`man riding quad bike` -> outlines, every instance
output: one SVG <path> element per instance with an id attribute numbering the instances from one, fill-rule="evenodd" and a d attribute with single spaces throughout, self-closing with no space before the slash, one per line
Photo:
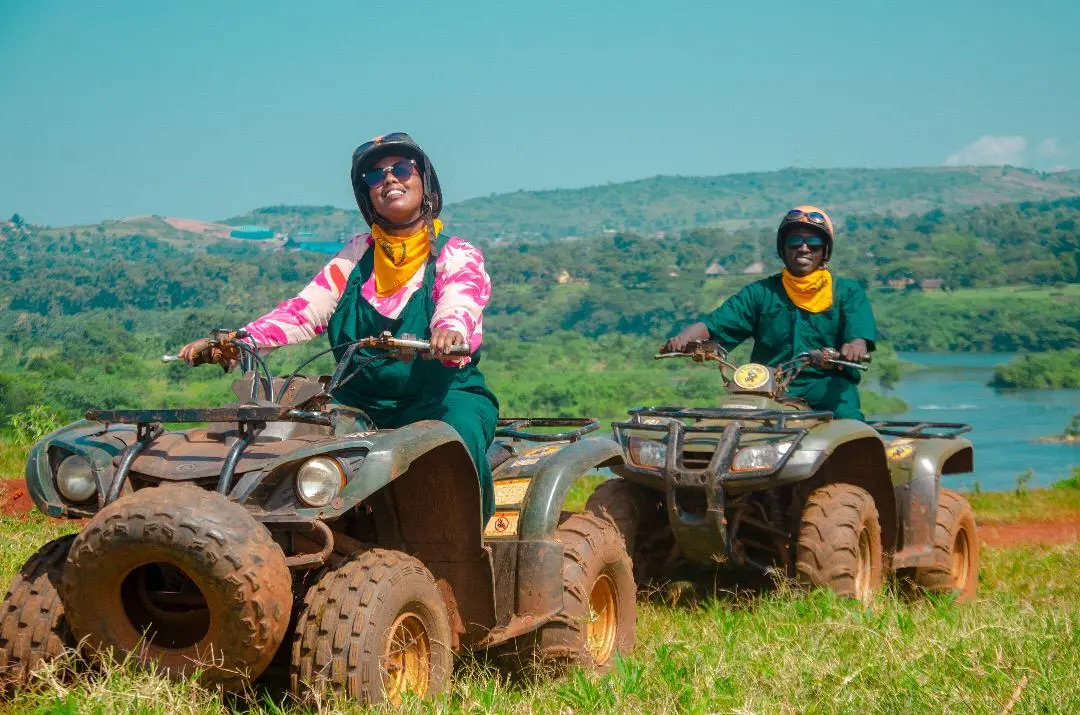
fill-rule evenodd
<path id="1" fill-rule="evenodd" d="M 659 357 L 688 356 L 697 362 L 718 362 L 729 393 L 716 406 L 635 408 L 629 421 L 613 426 L 627 463 L 612 470 L 621 477 L 602 484 L 591 497 L 586 510 L 612 520 L 622 531 L 639 582 L 648 581 L 679 558 L 702 564 L 721 562 L 788 574 L 811 586 L 825 586 L 866 603 L 882 584 L 884 573 L 895 572 L 924 587 L 974 597 L 979 549 L 972 510 L 961 496 L 940 486 L 941 475 L 972 471 L 974 454 L 963 424 L 864 422 L 856 386 L 877 334 L 867 296 L 854 281 L 831 277 L 826 263 L 832 252 L 833 226 L 827 214 L 810 205 L 787 212 L 777 233 L 777 251 L 786 266 L 781 273 L 746 286 L 716 310 L 666 342 Z M 753 336 L 752 363 L 738 367 L 728 361 L 727 351 Z"/>
<path id="2" fill-rule="evenodd" d="M 32 447 L 27 464 L 27 489 L 40 510 L 51 517 L 90 519 L 81 532 L 48 543 L 29 559 L 8 589 L 0 621 L 0 681 L 24 683 L 33 669 L 72 647 L 150 662 L 177 678 L 200 672 L 201 681 L 238 689 L 273 664 L 288 668 L 293 693 L 330 687 L 358 700 L 399 702 L 406 691 L 425 696 L 446 688 L 455 651 L 494 649 L 501 662 L 581 665 L 603 670 L 633 647 L 636 615 L 631 564 L 615 526 L 590 514 L 565 514 L 561 504 L 574 481 L 590 469 L 622 461 L 613 441 L 584 436 L 598 425 L 591 419 L 503 419 L 484 462 L 495 472 L 495 514 L 481 522 L 481 493 L 468 446 L 444 421 L 424 420 L 393 429 L 380 429 L 364 411 L 334 402 L 334 394 L 377 361 L 432 362 L 467 353 L 467 345 L 434 350 L 430 342 L 386 333 L 349 342 L 333 375 L 310 378 L 296 372 L 274 380 L 241 335 L 218 333 L 208 341 L 207 352 L 243 357 L 256 367 L 233 384 L 238 403 L 210 409 L 90 410 L 84 419 L 49 434 Z M 209 426 L 172 431 L 163 424 L 201 421 Z M 553 435 L 548 427 L 573 427 Z"/>

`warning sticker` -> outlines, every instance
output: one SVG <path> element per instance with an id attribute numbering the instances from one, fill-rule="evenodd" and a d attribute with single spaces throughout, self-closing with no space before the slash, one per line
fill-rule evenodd
<path id="1" fill-rule="evenodd" d="M 519 505 L 523 502 L 531 480 L 529 479 L 513 479 L 495 482 L 494 487 L 494 493 L 495 501 L 498 506 L 512 506 Z"/>
<path id="2" fill-rule="evenodd" d="M 733 376 L 733 382 L 740 388 L 748 390 L 758 389 L 767 384 L 770 378 L 770 372 L 768 367 L 760 364 L 751 363 L 742 366 L 737 369 Z"/>
<path id="3" fill-rule="evenodd" d="M 519 525 L 519 512 L 515 511 L 496 511 L 489 520 L 484 531 L 484 536 L 488 538 L 498 537 L 517 536 Z"/>
<path id="4" fill-rule="evenodd" d="M 889 461 L 900 461 L 911 457 L 914 452 L 914 446 L 910 444 L 892 444 L 887 449 L 887 457 Z"/>
<path id="5" fill-rule="evenodd" d="M 534 457 L 544 457 L 559 451 L 564 445 L 563 443 L 556 443 L 530 449 L 522 453 L 523 456 Z"/>

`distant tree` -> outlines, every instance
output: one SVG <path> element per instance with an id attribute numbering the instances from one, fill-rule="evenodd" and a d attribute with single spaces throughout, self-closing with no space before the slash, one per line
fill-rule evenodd
<path id="1" fill-rule="evenodd" d="M 24 225 L 24 221 L 20 214 L 15 213 L 11 216 L 10 221 L 11 223 L 20 228 Z"/>

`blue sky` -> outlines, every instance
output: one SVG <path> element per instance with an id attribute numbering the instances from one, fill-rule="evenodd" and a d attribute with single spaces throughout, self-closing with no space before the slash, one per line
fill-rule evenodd
<path id="1" fill-rule="evenodd" d="M 1080 165 L 1079 3 L 1074 0 L 972 1 L 844 2 L 725 2 L 666 4 L 650 0 L 509 3 L 463 0 L 424 3 L 320 2 L 69 2 L 0 0 L 0 215 L 17 211 L 31 221 L 60 224 L 147 213 L 215 219 L 274 203 L 353 204 L 347 178 L 350 150 L 372 135 L 405 129 L 432 155 L 449 201 L 522 189 L 569 188 L 664 174 L 706 175 L 801 166 L 902 166 L 953 163 L 1008 163 L 1047 169 Z"/>

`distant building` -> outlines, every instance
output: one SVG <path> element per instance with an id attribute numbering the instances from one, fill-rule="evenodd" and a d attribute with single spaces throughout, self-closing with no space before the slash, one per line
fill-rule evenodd
<path id="1" fill-rule="evenodd" d="M 743 269 L 742 273 L 746 275 L 755 275 L 764 273 L 765 269 L 764 263 L 761 261 L 756 261 Z"/>
<path id="2" fill-rule="evenodd" d="M 564 269 L 556 275 L 556 282 L 561 285 L 587 285 L 587 281 L 583 279 L 573 277 L 568 270 Z"/>
<path id="3" fill-rule="evenodd" d="M 246 225 L 235 228 L 228 234 L 234 238 L 254 240 L 259 240 L 272 239 L 275 235 L 274 231 L 266 227 L 251 225 Z"/>
<path id="4" fill-rule="evenodd" d="M 896 278 L 887 280 L 883 283 L 885 287 L 894 290 L 904 290 L 915 284 L 915 279 L 908 277 Z"/>
<path id="5" fill-rule="evenodd" d="M 943 289 L 944 279 L 936 278 L 931 279 L 926 279 L 919 281 L 918 288 L 923 291 L 939 291 Z"/>
<path id="6" fill-rule="evenodd" d="M 719 261 L 714 260 L 705 270 L 705 275 L 711 277 L 727 275 L 727 270 L 721 265 Z"/>

